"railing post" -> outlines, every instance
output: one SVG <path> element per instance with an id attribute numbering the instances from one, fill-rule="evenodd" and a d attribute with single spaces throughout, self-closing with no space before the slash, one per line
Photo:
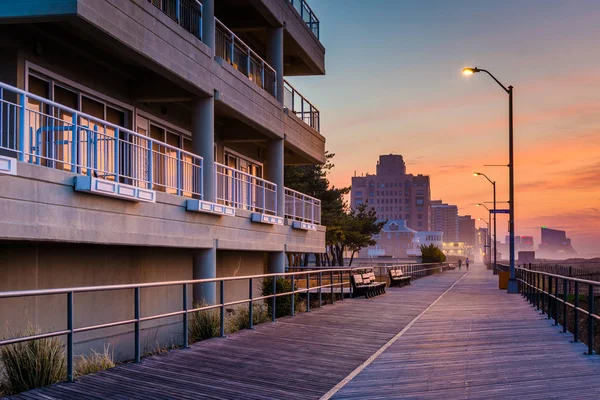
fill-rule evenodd
<path id="1" fill-rule="evenodd" d="M 249 329 L 253 329 L 253 278 L 249 278 Z"/>
<path id="2" fill-rule="evenodd" d="M 67 328 L 69 332 L 67 336 L 67 377 L 69 382 L 73 382 L 73 365 L 74 361 L 73 348 L 73 337 L 74 333 L 73 314 L 73 292 L 67 292 Z"/>
<path id="3" fill-rule="evenodd" d="M 578 334 L 578 322 L 579 324 L 578 318 L 579 312 L 578 307 L 579 309 L 579 282 L 575 280 L 574 285 L 574 328 L 573 333 L 574 337 L 573 342 L 577 342 L 579 341 Z"/>
<path id="4" fill-rule="evenodd" d="M 180 150 L 177 150 L 176 154 L 177 160 L 176 178 L 177 180 L 177 194 L 180 195 L 182 194 L 182 174 L 181 161 L 182 159 Z"/>
<path id="5" fill-rule="evenodd" d="M 181 3 L 180 5 L 181 0 L 175 0 L 176 14 L 176 21 L 179 23 L 181 23 L 181 8 L 180 10 L 181 5 Z"/>
<path id="6" fill-rule="evenodd" d="M 306 312 L 310 312 L 310 272 L 307 272 L 306 276 L 307 298 L 307 305 Z"/>
<path id="7" fill-rule="evenodd" d="M 277 281 L 277 277 L 275 276 L 273 276 L 273 280 L 272 289 L 273 293 L 272 302 L 272 321 L 275 322 L 276 320 L 276 302 L 277 287 L 276 285 Z"/>
<path id="8" fill-rule="evenodd" d="M 330 289 L 331 295 L 331 303 L 332 305 L 335 303 L 334 296 L 335 298 L 334 287 L 334 278 L 333 280 L 334 275 L 333 271 L 330 271 L 330 279 L 331 291 Z"/>
<path id="9" fill-rule="evenodd" d="M 322 306 L 322 273 L 320 270 L 318 277 L 318 284 L 319 288 L 318 290 L 319 308 L 323 307 Z"/>
<path id="10" fill-rule="evenodd" d="M 79 133 L 78 124 L 78 114 L 73 112 L 72 117 L 72 121 L 73 127 L 71 147 L 71 159 L 72 165 L 71 172 L 76 173 L 78 172 L 78 146 L 79 142 L 78 137 Z"/>
<path id="11" fill-rule="evenodd" d="M 225 326 L 224 328 L 225 320 L 224 289 L 224 280 L 221 280 L 220 283 L 220 337 L 223 338 L 225 337 Z"/>
<path id="12" fill-rule="evenodd" d="M 594 285 L 588 284 L 588 332 L 588 355 L 593 355 L 594 353 L 593 347 L 594 341 L 594 316 L 593 318 L 594 312 Z"/>
<path id="13" fill-rule="evenodd" d="M 141 302 L 140 295 L 140 287 L 136 287 L 134 293 L 134 317 L 136 320 L 134 328 L 134 342 L 135 350 L 134 348 L 135 356 L 135 363 L 141 363 L 141 353 L 140 330 L 140 323 L 141 313 L 140 300 Z"/>
<path id="14" fill-rule="evenodd" d="M 147 165 L 148 167 L 148 189 L 152 190 L 153 186 L 153 181 L 154 183 L 153 175 L 154 171 L 153 170 L 153 141 L 149 140 L 147 141 L 148 147 L 148 161 Z"/>
<path id="15" fill-rule="evenodd" d="M 291 315 L 294 316 L 295 316 L 295 275 L 291 275 L 292 294 L 291 309 Z"/>
<path id="16" fill-rule="evenodd" d="M 186 311 L 183 315 L 183 347 L 185 348 L 189 347 L 189 340 L 188 317 L 189 317 L 188 310 L 188 301 L 187 297 L 189 296 L 187 294 L 188 290 L 187 285 L 185 282 L 183 285 L 183 292 L 182 290 L 183 298 L 183 311 Z"/>
<path id="17" fill-rule="evenodd" d="M 343 275 L 343 271 L 339 271 L 340 282 L 341 294 L 341 301 L 345 300 L 344 299 L 344 290 Z"/>
<path id="18" fill-rule="evenodd" d="M 537 309 L 539 312 L 540 308 L 540 301 L 541 297 L 540 290 L 540 274 L 536 272 L 535 275 L 535 279 L 536 285 L 535 283 L 536 291 L 536 303 Z"/>
<path id="19" fill-rule="evenodd" d="M 119 175 L 120 171 L 119 166 L 120 161 L 119 152 L 120 137 L 119 130 L 117 127 L 115 130 L 115 139 L 114 144 L 115 142 L 114 155 L 114 166 L 115 178 L 115 182 L 119 182 Z"/>
<path id="20" fill-rule="evenodd" d="M 263 181 L 262 184 L 262 207 L 264 213 L 265 211 L 265 214 L 267 209 L 266 206 L 266 182 Z M 275 191 L 275 193 L 275 202 L 277 196 Z M 275 204 L 275 214 L 277 209 L 277 208 Z"/>
<path id="21" fill-rule="evenodd" d="M 234 57 L 235 39 L 235 37 L 232 32 L 230 39 L 231 40 L 230 55 L 230 61 L 233 66 L 235 64 Z"/>
<path id="22" fill-rule="evenodd" d="M 546 290 L 545 286 L 546 276 L 541 274 L 540 273 L 542 283 L 541 287 L 542 295 L 542 301 L 541 308 L 542 314 L 544 314 L 546 309 L 546 301 L 547 297 L 545 292 Z"/>
<path id="23" fill-rule="evenodd" d="M 563 329 L 563 333 L 567 333 L 567 281 L 564 277 L 563 280 Z"/>
<path id="24" fill-rule="evenodd" d="M 25 160 L 25 155 L 26 151 L 25 146 L 25 135 L 27 122 L 26 119 L 27 115 L 26 110 L 27 103 L 25 94 L 20 94 L 20 103 L 19 118 L 20 122 L 19 129 L 19 141 L 17 149 L 20 148 L 21 150 L 19 157 L 19 161 L 24 162 Z M 8 112 L 10 116 L 10 109 L 9 107 Z"/>
<path id="25" fill-rule="evenodd" d="M 264 89 L 265 89 L 265 65 L 264 61 L 261 61 L 261 88 Z"/>
<path id="26" fill-rule="evenodd" d="M 552 317 L 553 308 L 552 291 L 552 287 L 553 281 L 551 276 L 548 276 L 548 310 L 547 319 L 551 319 Z"/>

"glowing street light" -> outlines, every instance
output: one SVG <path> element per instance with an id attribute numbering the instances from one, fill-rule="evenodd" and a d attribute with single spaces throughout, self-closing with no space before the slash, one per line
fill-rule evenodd
<path id="1" fill-rule="evenodd" d="M 494 257 L 493 270 L 495 275 L 497 272 L 497 250 L 496 246 L 497 238 L 496 233 L 497 235 L 496 224 L 496 213 L 494 213 Z M 492 184 L 493 188 L 493 194 L 494 204 L 493 209 L 496 210 L 496 182 L 491 180 L 486 174 L 479 172 L 474 172 L 472 176 L 483 176 Z M 485 207 L 491 215 L 491 212 L 488 207 L 481 203 L 477 205 L 481 205 Z"/>

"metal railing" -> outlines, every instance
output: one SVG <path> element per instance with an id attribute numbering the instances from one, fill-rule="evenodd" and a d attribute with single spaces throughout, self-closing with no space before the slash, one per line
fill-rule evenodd
<path id="1" fill-rule="evenodd" d="M 230 64 L 236 69 L 248 77 L 250 80 L 273 96 L 277 97 L 276 71 L 230 30 L 221 22 L 215 18 L 215 55 L 221 58 Z"/>
<path id="2" fill-rule="evenodd" d="M 588 355 L 594 354 L 595 338 L 598 334 L 598 326 L 597 322 L 600 318 L 595 311 L 595 303 L 597 288 L 600 288 L 600 282 L 561 275 L 529 269 L 520 266 L 515 268 L 516 277 L 520 293 L 529 303 L 543 314 L 547 315 L 548 319 L 554 319 L 555 325 L 562 324 L 562 333 L 571 332 L 573 336 L 573 342 L 583 341 L 588 347 Z"/>
<path id="3" fill-rule="evenodd" d="M 21 161 L 36 165 L 62 170 L 132 185 L 144 188 L 164 191 L 185 196 L 202 198 L 202 158 L 191 153 L 57 103 L 0 82 L 0 152 L 17 157 Z"/>
<path id="4" fill-rule="evenodd" d="M 276 215 L 277 211 L 277 186 L 276 184 L 255 176 L 215 162 L 215 187 L 216 199 L 218 203 L 237 208 Z"/>
<path id="5" fill-rule="evenodd" d="M 147 0 L 180 25 L 187 31 L 202 40 L 202 4 L 196 0 Z"/>
<path id="6" fill-rule="evenodd" d="M 0 299 L 19 298 L 36 296 L 65 295 L 66 307 L 65 319 L 67 328 L 43 333 L 0 340 L 0 347 L 32 340 L 54 337 L 66 336 L 67 358 L 67 380 L 73 382 L 74 350 L 73 352 L 75 334 L 101 329 L 129 325 L 134 325 L 134 361 L 140 363 L 142 355 L 140 335 L 142 322 L 177 316 L 182 316 L 183 347 L 189 347 L 188 327 L 190 314 L 215 309 L 220 310 L 220 336 L 225 337 L 225 308 L 248 303 L 249 324 L 251 330 L 253 322 L 253 302 L 268 301 L 272 309 L 271 320 L 276 321 L 277 299 L 287 295 L 294 299 L 301 294 L 306 294 L 306 311 L 310 311 L 311 303 L 311 291 L 318 293 L 319 306 L 322 306 L 322 290 L 330 288 L 330 302 L 334 304 L 337 293 L 342 301 L 345 296 L 345 285 L 350 293 L 349 274 L 352 270 L 345 268 L 314 271 L 219 278 L 119 285 L 114 285 L 53 289 L 0 292 Z M 92 325 L 75 326 L 75 294 L 112 291 L 131 290 L 134 295 L 133 306 L 134 318 L 115 321 Z M 142 317 L 142 289 L 181 286 L 181 309 L 167 313 L 153 314 Z M 208 284 L 219 285 L 219 301 L 215 304 L 197 307 L 191 302 L 189 287 L 196 284 Z M 225 302 L 225 282 L 248 281 L 248 298 L 236 301 Z M 271 294 L 257 296 L 253 293 L 254 283 L 266 279 L 272 279 L 273 285 Z M 291 291 L 278 292 L 277 281 L 281 278 L 290 281 Z M 290 316 L 295 316 L 295 301 L 291 301 Z M 340 288 L 336 294 L 335 287 Z"/>
<path id="7" fill-rule="evenodd" d="M 300 15 L 302 19 L 306 24 L 313 34 L 319 39 L 319 21 L 314 13 L 305 0 L 289 0 L 292 5 Z"/>
<path id="8" fill-rule="evenodd" d="M 285 217 L 291 219 L 319 225 L 321 222 L 321 201 L 317 199 L 291 189 L 285 187 Z"/>
<path id="9" fill-rule="evenodd" d="M 284 106 L 291 111 L 305 123 L 314 129 L 320 132 L 320 115 L 319 110 L 315 107 L 305 98 L 288 82 L 284 79 Z"/>

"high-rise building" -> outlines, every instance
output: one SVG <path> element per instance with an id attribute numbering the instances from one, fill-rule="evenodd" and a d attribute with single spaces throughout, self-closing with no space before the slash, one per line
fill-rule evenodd
<path id="1" fill-rule="evenodd" d="M 474 247 L 474 252 L 477 256 L 477 259 L 483 262 L 490 262 L 490 256 L 492 256 L 493 249 L 491 239 L 487 228 L 477 228 L 476 233 L 476 243 Z"/>
<path id="2" fill-rule="evenodd" d="M 459 229 L 458 237 L 458 241 L 464 242 L 466 246 L 473 247 L 476 243 L 476 233 L 475 220 L 469 214 L 464 216 L 458 216 L 458 231 Z"/>
<path id="3" fill-rule="evenodd" d="M 430 227 L 430 176 L 407 174 L 405 164 L 402 155 L 380 155 L 376 168 L 376 175 L 356 176 L 352 178 L 351 206 L 355 207 L 362 203 L 366 203 L 377 211 L 377 217 L 381 220 L 405 220 L 408 228 L 418 231 L 428 231 Z"/>
<path id="4" fill-rule="evenodd" d="M 577 254 L 571 244 L 571 239 L 566 237 L 566 231 L 553 229 L 542 227 L 541 230 L 541 241 L 539 248 L 538 255 L 541 257 L 557 257 L 561 258 Z"/>
<path id="5" fill-rule="evenodd" d="M 272 0 L 192 0 L 170 1 L 124 0 L 80 0 L 58 1 L 34 0 L 21 4 L 0 1 L 0 277 L 0 291 L 135 283 L 259 274 L 285 271 L 286 253 L 322 253 L 325 248 L 325 227 L 320 226 L 320 201 L 285 188 L 284 165 L 306 165 L 324 163 L 325 140 L 320 131 L 320 112 L 283 77 L 325 74 L 325 49 L 319 39 L 319 22 L 306 1 Z M 24 299 L 0 306 L 0 321 L 10 321 L 14 330 L 31 323 L 46 331 L 64 324 L 65 297 L 48 296 L 41 301 Z M 95 295 L 76 295 L 76 310 L 95 310 L 74 316 L 77 324 L 90 325 L 131 318 L 133 291 L 100 299 Z M 155 315 L 181 308 L 181 289 L 141 290 L 146 299 L 143 313 Z M 143 323 L 142 343 L 183 337 L 178 316 Z M 216 284 L 189 285 L 189 299 L 215 301 L 220 291 Z M 225 283 L 225 302 L 248 294 L 247 281 Z M 118 342 L 131 338 L 133 326 L 106 329 L 119 353 Z M 98 331 L 77 334 L 76 344 L 93 340 Z"/>
<path id="6" fill-rule="evenodd" d="M 458 206 L 443 203 L 442 200 L 433 200 L 431 203 L 431 230 L 443 232 L 443 238 L 444 242 L 459 242 Z"/>

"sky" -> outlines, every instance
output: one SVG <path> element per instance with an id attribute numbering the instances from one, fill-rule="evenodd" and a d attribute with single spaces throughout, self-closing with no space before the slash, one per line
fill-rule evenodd
<path id="1" fill-rule="evenodd" d="M 293 85 L 321 111 L 321 133 L 327 138 L 326 149 L 336 154 L 330 180 L 335 186 L 349 186 L 353 174 L 374 173 L 379 154 L 403 154 L 408 173 L 430 175 L 432 198 L 458 205 L 460 214 L 487 219 L 487 212 L 474 204 L 492 200 L 492 186 L 485 178 L 472 176 L 473 171 L 483 172 L 497 182 L 497 201 L 508 201 L 508 167 L 483 167 L 483 164 L 508 164 L 508 95 L 485 73 L 466 77 L 461 74 L 462 67 L 473 66 L 488 69 L 506 86 L 514 85 L 515 183 L 516 235 L 531 235 L 539 245 L 541 226 L 566 230 L 579 254 L 600 253 L 600 45 L 600 0 L 570 0 L 468 1 L 454 0 L 307 0 L 320 21 L 320 38 L 326 49 L 326 76 L 290 78 Z M 508 230 L 508 217 L 498 215 L 498 237 L 503 242 Z"/>

